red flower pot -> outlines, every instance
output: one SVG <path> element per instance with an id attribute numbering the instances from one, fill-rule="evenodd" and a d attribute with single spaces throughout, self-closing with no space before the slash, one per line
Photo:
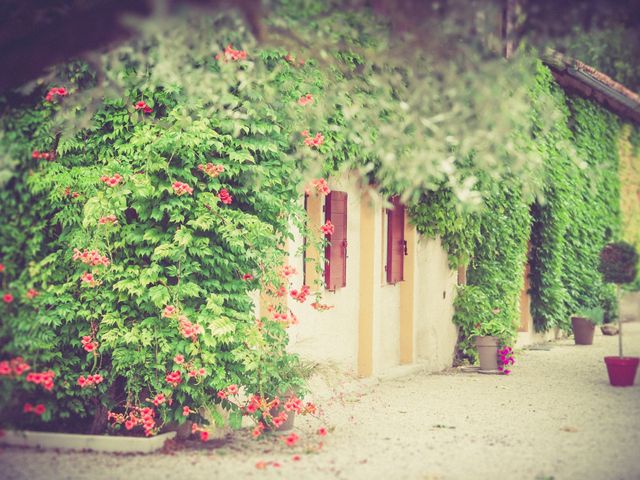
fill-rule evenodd
<path id="1" fill-rule="evenodd" d="M 627 357 L 609 356 L 604 358 L 608 373 L 611 386 L 633 386 L 640 358 L 638 357 Z"/>

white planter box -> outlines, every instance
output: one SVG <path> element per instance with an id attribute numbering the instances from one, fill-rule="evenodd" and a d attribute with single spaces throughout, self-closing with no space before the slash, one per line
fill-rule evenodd
<path id="1" fill-rule="evenodd" d="M 71 450 L 91 450 L 99 452 L 142 453 L 151 453 L 163 447 L 165 440 L 174 438 L 177 432 L 170 432 L 147 438 L 139 437 L 132 437 L 97 435 L 69 434 L 31 431 L 6 431 L 0 439 L 0 444 L 15 446 Z"/>

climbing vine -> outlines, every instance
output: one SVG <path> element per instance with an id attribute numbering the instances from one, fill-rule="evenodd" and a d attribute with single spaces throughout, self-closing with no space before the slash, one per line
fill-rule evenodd
<path id="1" fill-rule="evenodd" d="M 197 429 L 208 421 L 224 422 L 219 407 L 231 411 L 229 422 L 237 426 L 246 412 L 258 415 L 282 392 L 302 393 L 299 358 L 286 352 L 287 325 L 298 321 L 279 299 L 285 295 L 302 302 L 312 295 L 321 310 L 316 287 L 291 285 L 284 246 L 292 225 L 310 240 L 322 243 L 325 231 L 309 231 L 300 199 L 308 180 L 341 169 L 355 169 L 386 190 L 414 197 L 427 185 L 444 184 L 456 198 L 478 205 L 474 179 L 460 160 L 473 156 L 477 170 L 521 171 L 527 155 L 519 155 L 515 144 L 488 142 L 489 135 L 518 128 L 522 105 L 521 64 L 513 62 L 497 83 L 484 81 L 494 63 L 472 73 L 459 66 L 440 75 L 423 68 L 429 60 L 416 57 L 416 70 L 379 54 L 386 47 L 388 26 L 370 14 L 326 12 L 323 18 L 287 3 L 265 22 L 275 31 L 302 31 L 308 42 L 296 42 L 291 46 L 258 47 L 240 17 L 231 11 L 212 16 L 189 15 L 145 32 L 133 41 L 103 56 L 97 66 L 75 61 L 58 67 L 48 78 L 25 86 L 2 99 L 2 166 L 14 166 L 0 196 L 7 220 L 0 227 L 3 300 L 0 339 L 2 350 L 2 422 L 32 428 L 55 428 L 66 431 L 134 430 L 151 436 L 172 422 L 194 421 Z M 250 293 L 258 289 L 273 298 L 268 309 L 256 320 Z M 513 94 L 489 114 L 475 115 L 502 90 Z M 460 116 L 475 118 L 473 132 L 460 128 Z M 460 81 L 460 89 L 440 95 L 437 87 Z M 246 408 L 235 400 L 239 389 L 251 398 Z M 474 85 L 484 90 L 475 100 L 468 92 Z"/>
<path id="2" fill-rule="evenodd" d="M 219 407 L 231 411 L 229 423 L 239 426 L 244 413 L 256 416 L 258 436 L 264 429 L 276 396 L 293 389 L 288 411 L 313 413 L 314 407 L 300 403 L 299 358 L 286 352 L 288 325 L 298 321 L 278 299 L 285 295 L 303 303 L 311 295 L 320 308 L 318 287 L 291 285 L 284 246 L 292 226 L 321 245 L 325 232 L 309 230 L 300 199 L 308 180 L 342 169 L 355 169 L 386 192 L 403 194 L 421 234 L 441 237 L 454 265 L 468 265 L 470 286 L 491 312 L 477 317 L 490 319 L 505 342 L 513 342 L 528 239 L 531 230 L 533 314 L 540 329 L 564 325 L 567 312 L 586 302 L 591 260 L 565 269 L 565 258 L 577 264 L 597 247 L 582 248 L 592 233 L 600 243 L 620 228 L 607 217 L 618 213 L 611 203 L 618 193 L 606 166 L 617 161 L 608 150 L 589 146 L 587 139 L 596 135 L 609 146 L 617 137 L 604 113 L 576 100 L 570 103 L 577 123 L 569 130 L 569 109 L 547 70 L 525 56 L 508 63 L 484 55 L 471 64 L 448 62 L 423 53 L 397 60 L 380 54 L 388 45 L 388 25 L 368 12 L 339 12 L 303 1 L 275 2 L 274 13 L 264 22 L 281 44 L 258 47 L 240 16 L 228 11 L 216 16 L 188 16 L 149 32 L 102 57 L 97 68 L 79 61 L 59 66 L 47 79 L 27 85 L 0 100 L 2 112 L 0 146 L 5 184 L 0 197 L 6 220 L 0 226 L 0 272 L 3 296 L 0 330 L 1 422 L 43 429 L 42 421 L 65 431 L 133 430 L 152 435 L 171 422 L 194 421 L 197 432 L 207 421 L 224 422 Z M 464 344 L 484 326 L 461 309 L 456 316 Z M 260 290 L 272 297 L 269 310 L 256 320 L 250 292 Z M 583 205 L 598 187 L 598 207 L 572 218 L 576 190 Z M 570 147 L 575 142 L 591 168 L 580 169 Z M 545 112 L 550 104 L 561 113 L 550 121 Z M 587 124 L 591 115 L 602 121 L 592 131 Z M 581 232 L 578 239 L 566 239 L 573 227 Z M 598 298 L 603 301 L 607 291 L 598 284 Z M 586 173 L 603 167 L 593 180 Z"/>
<path id="3" fill-rule="evenodd" d="M 152 436 L 170 423 L 191 420 L 206 440 L 206 422 L 223 423 L 220 407 L 230 411 L 229 424 L 239 427 L 243 414 L 256 417 L 258 433 L 285 420 L 267 415 L 280 395 L 289 394 L 287 412 L 314 413 L 295 396 L 303 393 L 298 357 L 286 352 L 286 327 L 297 320 L 277 297 L 290 294 L 301 303 L 319 295 L 309 287 L 292 286 L 283 246 L 293 225 L 316 242 L 324 242 L 322 233 L 308 231 L 299 198 L 302 190 L 301 157 L 326 154 L 334 138 L 324 118 L 311 122 L 318 75 L 312 61 L 304 65 L 275 50 L 252 52 L 245 36 L 242 50 L 227 43 L 235 35 L 227 26 L 235 20 L 225 17 L 190 20 L 187 25 L 145 36 L 105 56 L 102 80 L 84 63 L 60 66 L 51 85 L 36 85 L 28 95 L 19 91 L 2 100 L 2 154 L 15 159 L 16 169 L 0 195 L 6 216 L 0 229 L 0 258 L 3 295 L 0 340 L 4 361 L 0 363 L 2 423 L 24 427 L 96 432 L 130 430 Z M 273 298 L 269 310 L 256 320 L 249 291 L 259 289 Z M 211 32 L 207 47 L 193 50 L 183 36 L 196 25 L 199 32 Z M 175 65 L 164 77 L 164 61 Z M 313 127 L 314 136 L 299 134 Z M 181 78 L 172 75 L 179 64 Z"/>
<path id="4" fill-rule="evenodd" d="M 629 125 L 622 128 L 616 116 L 591 102 L 567 95 L 554 82 L 549 70 L 540 63 L 535 72 L 535 82 L 530 91 L 530 117 L 532 129 L 527 148 L 537 153 L 541 160 L 539 174 L 542 194 L 534 197 L 526 194 L 537 189 L 522 184 L 514 187 L 479 188 L 484 192 L 484 208 L 475 211 L 461 210 L 450 191 L 445 188 L 425 192 L 411 210 L 418 231 L 428 236 L 439 236 L 448 252 L 452 266 L 468 265 L 468 284 L 472 287 L 460 288 L 454 320 L 460 328 L 459 349 L 463 356 L 474 357 L 471 341 L 474 335 L 494 333 L 508 343 L 513 341 L 520 318 L 519 301 L 529 242 L 531 312 L 536 330 L 545 331 L 554 327 L 569 329 L 569 316 L 581 309 L 603 307 L 606 320 L 616 316 L 614 291 L 602 281 L 597 269 L 599 251 L 605 243 L 621 235 L 635 239 L 637 216 L 633 215 L 637 208 L 637 149 L 633 150 L 630 139 L 637 134 L 637 129 Z M 553 115 L 544 114 L 550 110 L 555 111 Z M 526 181 L 534 181 L 534 175 Z M 622 220 L 620 207 L 622 197 Z"/>
<path id="5" fill-rule="evenodd" d="M 640 131 L 628 124 L 622 127 L 619 139 L 620 169 L 619 167 L 622 224 L 622 239 L 630 243 L 640 250 Z M 626 287 L 635 290 L 640 289 L 640 279 Z"/>

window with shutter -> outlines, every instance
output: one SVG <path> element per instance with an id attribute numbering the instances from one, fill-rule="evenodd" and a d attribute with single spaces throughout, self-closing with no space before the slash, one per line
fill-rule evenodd
<path id="1" fill-rule="evenodd" d="M 328 244 L 325 249 L 325 258 L 327 262 L 325 266 L 325 282 L 327 290 L 335 290 L 346 286 L 347 231 L 347 192 L 332 191 L 327 196 L 325 202 L 325 221 L 331 221 L 334 227 L 334 233 L 327 236 Z"/>
<path id="2" fill-rule="evenodd" d="M 404 236 L 405 212 L 405 207 L 400 201 L 399 196 L 395 196 L 390 199 L 392 206 L 387 212 L 387 258 L 386 271 L 387 283 L 394 284 L 403 280 L 404 272 L 404 257 L 407 253 L 406 249 L 407 245 Z"/>

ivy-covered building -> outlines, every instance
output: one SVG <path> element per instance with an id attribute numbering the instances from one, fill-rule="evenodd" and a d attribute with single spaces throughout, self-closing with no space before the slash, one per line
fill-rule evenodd
<path id="1" fill-rule="evenodd" d="M 517 344 L 521 346 L 556 338 L 570 331 L 570 316 L 591 307 L 603 307 L 606 321 L 617 315 L 612 289 L 602 283 L 597 268 L 598 254 L 604 243 L 620 237 L 640 247 L 640 145 L 637 127 L 640 117 L 640 97 L 613 80 L 587 65 L 555 55 L 538 68 L 538 88 L 552 97 L 561 117 L 538 137 L 534 148 L 539 149 L 545 160 L 545 200 L 526 205 L 508 191 L 489 199 L 489 207 L 497 209 L 482 218 L 479 227 L 482 240 L 475 244 L 469 262 L 456 265 L 446 244 L 451 232 L 443 231 L 445 241 L 424 228 L 420 214 L 440 207 L 427 201 L 410 210 L 388 198 L 387 209 L 381 199 L 352 177 L 330 179 L 332 194 L 325 199 L 313 195 L 306 197 L 305 204 L 312 221 L 321 226 L 327 219 L 339 226 L 331 247 L 315 256 L 325 257 L 325 296 L 334 309 L 319 313 L 303 306 L 289 305 L 298 316 L 299 325 L 290 328 L 292 350 L 316 361 L 334 362 L 361 375 L 379 374 L 404 364 L 421 364 L 433 372 L 454 364 L 456 356 L 474 355 L 469 341 L 477 318 L 466 318 L 464 304 L 455 314 L 456 285 L 469 284 L 487 291 L 489 310 L 507 314 L 519 324 L 505 328 L 505 339 L 517 330 Z M 294 257 L 302 245 L 302 238 L 290 246 L 291 259 L 303 270 L 302 256 Z M 304 284 L 316 280 L 308 271 L 301 280 Z"/>
<path id="2" fill-rule="evenodd" d="M 155 409 L 157 422 L 145 422 L 144 434 L 154 434 L 168 422 L 202 421 L 201 408 L 221 423 L 218 406 L 233 411 L 230 422 L 238 426 L 249 408 L 228 401 L 239 389 L 268 399 L 295 388 L 302 394 L 299 357 L 331 363 L 361 375 L 380 375 L 402 365 L 422 365 L 429 371 L 443 370 L 457 359 L 473 356 L 472 337 L 483 332 L 497 334 L 504 343 L 531 343 L 568 328 L 570 314 L 599 305 L 615 317 L 613 293 L 596 272 L 598 253 L 605 242 L 618 237 L 640 244 L 638 98 L 611 80 L 575 64 L 549 68 L 524 56 L 509 62 L 494 58 L 489 68 L 472 50 L 443 32 L 447 52 L 460 47 L 470 63 L 439 62 L 438 51 L 422 51 L 391 37 L 388 21 L 373 11 L 342 11 L 315 1 L 312 9 L 282 0 L 264 21 L 276 44 L 262 42 L 235 10 L 172 18 L 93 58 L 93 62 L 65 60 L 46 72 L 37 64 L 30 73 L 43 76 L 26 84 L 16 83 L 1 98 L 0 199 L 5 216 L 0 227 L 0 352 L 2 363 L 0 423 L 40 428 L 43 421 L 62 431 L 121 430 L 125 416 Z M 41 387 L 22 376 L 28 367 L 47 383 Z M 487 17 L 471 13 L 473 30 Z M 426 18 L 435 26 L 445 19 L 431 15 Z M 24 404 L 41 406 L 36 417 Z M 403 53 L 388 55 L 390 45 Z"/>

